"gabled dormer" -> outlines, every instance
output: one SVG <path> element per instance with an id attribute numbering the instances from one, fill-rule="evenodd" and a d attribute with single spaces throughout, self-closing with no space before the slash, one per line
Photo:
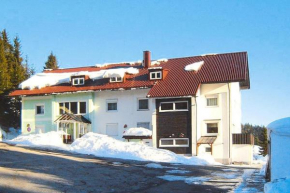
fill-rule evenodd
<path id="1" fill-rule="evenodd" d="M 112 76 L 114 77 L 110 77 L 109 81 L 111 82 L 109 83 L 123 82 L 123 79 L 125 79 L 119 76 Z"/>
<path id="2" fill-rule="evenodd" d="M 80 86 L 85 84 L 86 77 L 84 76 L 86 75 L 80 75 L 78 76 L 71 76 L 71 85 L 74 86 Z"/>

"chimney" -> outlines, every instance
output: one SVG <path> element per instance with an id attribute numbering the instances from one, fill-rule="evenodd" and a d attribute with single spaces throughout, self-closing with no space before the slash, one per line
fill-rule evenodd
<path id="1" fill-rule="evenodd" d="M 150 51 L 144 51 L 143 54 L 143 64 L 144 68 L 149 68 L 151 65 L 151 55 Z"/>

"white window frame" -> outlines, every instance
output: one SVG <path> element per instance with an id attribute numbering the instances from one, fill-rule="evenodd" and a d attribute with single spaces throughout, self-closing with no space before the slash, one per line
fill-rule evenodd
<path id="1" fill-rule="evenodd" d="M 159 141 L 159 147 L 189 147 L 189 138 L 160 138 Z M 161 142 L 163 140 L 173 140 L 173 145 L 162 145 Z M 187 140 L 187 144 L 181 145 L 176 144 L 176 140 Z"/>
<path id="2" fill-rule="evenodd" d="M 35 115 L 40 116 L 44 116 L 45 114 L 45 104 L 41 103 L 42 104 L 36 104 L 35 107 Z M 39 114 L 37 114 L 37 107 L 39 106 L 43 106 L 43 113 Z"/>
<path id="3" fill-rule="evenodd" d="M 118 99 L 107 99 L 106 102 L 106 111 L 109 112 L 117 112 L 118 110 Z M 117 103 L 117 107 L 116 110 L 109 110 L 108 108 L 108 104 L 111 103 Z"/>
<path id="4" fill-rule="evenodd" d="M 162 79 L 162 71 L 153 71 L 155 72 L 150 72 L 150 80 L 158 80 Z M 160 78 L 157 78 L 157 74 L 160 74 Z M 155 74 L 155 78 L 152 77 L 153 74 Z"/>
<path id="5" fill-rule="evenodd" d="M 188 101 L 172 101 L 170 102 L 160 102 L 159 108 L 159 112 L 166 112 L 181 111 L 188 111 L 188 107 L 189 109 L 188 105 Z M 165 104 L 166 103 L 173 103 L 173 109 L 171 110 L 161 110 L 161 104 Z M 187 103 L 187 109 L 176 109 L 175 104 L 178 103 L 182 103 L 185 102 Z"/>
<path id="6" fill-rule="evenodd" d="M 150 110 L 149 103 L 149 99 L 147 98 L 138 98 L 137 101 L 137 110 L 140 111 L 146 111 Z M 140 109 L 139 102 L 139 100 L 147 100 L 148 102 L 148 108 L 146 109 Z"/>
<path id="7" fill-rule="evenodd" d="M 209 95 L 211 96 L 206 96 L 206 99 L 205 104 L 206 102 L 205 106 L 209 108 L 218 107 L 219 105 L 219 99 L 218 95 Z M 215 97 L 217 101 L 217 105 L 208 105 L 207 103 L 208 99 L 214 99 Z"/>
<path id="8" fill-rule="evenodd" d="M 110 81 L 111 83 L 118 82 L 123 82 L 123 78 L 121 77 L 115 76 L 117 77 L 110 77 Z M 117 79 L 120 78 L 120 80 Z M 116 80 L 111 80 L 114 79 Z"/>
<path id="9" fill-rule="evenodd" d="M 80 85 L 84 85 L 85 83 L 85 78 L 83 77 L 80 77 L 76 78 L 72 78 L 72 85 Z M 81 84 L 80 81 L 81 80 L 83 80 L 83 83 Z M 75 82 L 73 81 L 77 80 L 77 83 L 75 84 Z"/>
<path id="10" fill-rule="evenodd" d="M 63 103 L 65 107 L 65 103 L 69 103 L 69 111 L 71 111 L 71 103 L 76 102 L 77 104 L 78 111 L 77 114 L 74 115 L 86 115 L 88 111 L 87 105 L 87 101 L 64 101 L 62 102 L 58 102 L 58 114 L 61 115 L 59 111 L 60 107 L 60 103 Z M 85 102 L 86 103 L 85 107 L 86 105 L 85 109 L 86 107 L 86 113 L 80 113 L 80 104 L 81 102 Z"/>

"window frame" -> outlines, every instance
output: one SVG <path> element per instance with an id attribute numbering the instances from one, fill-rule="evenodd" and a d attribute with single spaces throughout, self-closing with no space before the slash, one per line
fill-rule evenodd
<path id="1" fill-rule="evenodd" d="M 111 77 L 109 78 L 110 82 L 110 83 L 123 82 L 123 78 L 122 77 L 114 76 L 115 77 Z M 112 80 L 112 78 L 115 78 L 115 80 Z M 117 79 L 120 78 L 120 80 Z"/>
<path id="2" fill-rule="evenodd" d="M 189 147 L 189 138 L 160 138 L 159 141 L 159 147 Z M 173 145 L 162 145 L 161 141 L 163 140 L 173 140 Z M 185 145 L 180 145 L 176 144 L 176 140 L 187 140 L 187 144 Z"/>
<path id="3" fill-rule="evenodd" d="M 154 72 L 150 72 L 150 80 L 161 80 L 162 78 L 162 71 L 152 71 Z M 160 78 L 157 78 L 157 74 L 160 74 Z M 153 74 L 155 74 L 155 78 L 152 77 Z"/>
<path id="4" fill-rule="evenodd" d="M 107 99 L 106 102 L 106 111 L 109 112 L 117 112 L 118 110 L 118 99 Z M 117 105 L 116 106 L 116 110 L 109 110 L 108 107 L 109 102 L 110 103 L 116 103 Z"/>
<path id="5" fill-rule="evenodd" d="M 206 96 L 206 100 L 205 103 L 207 104 L 205 104 L 207 108 L 212 108 L 220 106 L 219 105 L 219 99 L 218 95 L 209 95 L 211 96 Z M 217 100 L 217 104 L 215 105 L 208 105 L 208 99 L 216 99 Z"/>
<path id="6" fill-rule="evenodd" d="M 189 111 L 188 101 L 172 101 L 168 102 L 160 102 L 159 107 L 159 112 L 170 112 L 185 111 Z M 166 104 L 164 103 L 173 103 L 173 109 L 171 110 L 162 110 L 161 107 L 162 104 Z M 186 102 L 187 105 L 187 109 L 176 109 L 176 105 L 174 104 L 179 103 L 184 103 L 182 102 Z"/>
<path id="7" fill-rule="evenodd" d="M 137 110 L 140 111 L 146 111 L 150 110 L 149 103 L 149 99 L 147 98 L 138 98 L 137 101 Z M 140 105 L 139 101 L 141 100 L 147 100 L 148 104 L 147 106 L 149 107 L 146 109 L 140 109 Z"/>
<path id="8" fill-rule="evenodd" d="M 85 83 L 85 78 L 83 77 L 78 77 L 76 78 L 72 78 L 72 85 L 77 86 L 77 85 L 84 85 Z M 80 81 L 81 80 L 83 80 L 83 83 L 81 84 Z M 76 85 L 75 82 L 73 81 L 77 80 L 77 81 Z"/>
<path id="9" fill-rule="evenodd" d="M 42 104 L 35 104 L 35 115 L 38 116 L 44 116 L 45 114 L 45 104 L 41 103 Z M 37 107 L 39 106 L 43 106 L 43 113 L 38 114 L 37 111 Z"/>
<path id="10" fill-rule="evenodd" d="M 138 122 L 136 123 L 136 127 L 141 127 L 137 125 L 140 124 L 138 125 L 143 124 L 147 123 L 146 124 L 148 123 L 149 125 L 148 124 L 149 128 L 146 129 L 152 130 L 150 121 L 146 122 L 147 121 L 141 121 L 143 122 Z M 145 128 L 144 126 L 143 128 Z"/>
<path id="11" fill-rule="evenodd" d="M 63 114 L 66 113 L 64 109 L 63 111 L 64 113 L 60 113 L 60 104 L 63 103 L 63 107 L 65 107 L 65 103 L 69 103 L 69 109 L 70 113 L 71 113 L 73 114 L 71 111 L 71 103 L 72 103 L 76 102 L 77 104 L 77 114 L 74 114 L 75 115 L 86 115 L 88 110 L 87 105 L 87 101 L 68 101 L 70 102 L 66 101 L 61 101 L 63 102 L 58 102 L 58 114 L 61 115 Z M 83 102 L 85 103 L 85 113 L 80 113 L 80 103 Z"/>
<path id="12" fill-rule="evenodd" d="M 211 122 L 206 122 L 205 125 L 205 132 L 207 136 L 215 136 L 219 134 L 220 126 L 218 121 L 209 121 Z M 217 133 L 208 133 L 208 124 L 217 124 Z"/>

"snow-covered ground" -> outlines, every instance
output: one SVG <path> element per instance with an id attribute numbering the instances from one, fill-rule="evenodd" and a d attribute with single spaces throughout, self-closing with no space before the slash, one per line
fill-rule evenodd
<path id="1" fill-rule="evenodd" d="M 81 138 L 77 139 L 70 145 L 66 145 L 62 143 L 62 134 L 59 132 L 53 132 L 55 131 L 41 134 L 20 135 L 16 138 L 12 140 L 7 140 L 6 142 L 18 145 L 40 147 L 56 149 L 60 149 L 77 153 L 93 155 L 101 157 L 108 157 L 115 158 L 136 160 L 141 161 L 163 162 L 170 163 L 179 163 L 189 165 L 221 165 L 215 161 L 210 155 L 206 155 L 195 157 L 187 157 L 179 155 L 167 150 L 154 148 L 143 144 L 131 142 L 123 142 L 110 137 L 109 136 L 95 133 L 88 133 Z"/>

